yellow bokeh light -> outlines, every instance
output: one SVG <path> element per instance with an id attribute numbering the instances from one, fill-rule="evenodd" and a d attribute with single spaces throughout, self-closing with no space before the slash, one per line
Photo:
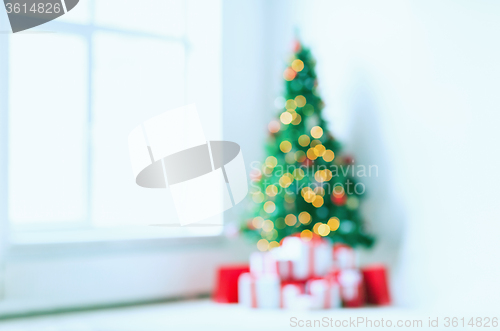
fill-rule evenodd
<path id="1" fill-rule="evenodd" d="M 280 129 L 280 123 L 278 121 L 274 120 L 268 124 L 268 128 L 271 133 L 277 133 Z"/>
<path id="2" fill-rule="evenodd" d="M 262 224 L 262 230 L 266 232 L 271 232 L 274 228 L 274 223 L 270 220 L 265 220 Z"/>
<path id="3" fill-rule="evenodd" d="M 309 230 L 306 229 L 301 232 L 300 236 L 303 241 L 310 241 L 312 238 L 313 237 L 313 233 Z"/>
<path id="4" fill-rule="evenodd" d="M 318 231 L 319 226 L 323 224 L 322 222 L 320 222 L 316 223 L 313 227 L 313 232 L 317 234 L 319 234 Z"/>
<path id="5" fill-rule="evenodd" d="M 302 145 L 300 146 L 305 147 L 309 145 L 310 141 L 310 140 L 309 136 L 304 134 L 305 135 L 301 135 L 298 139 L 299 145 Z"/>
<path id="6" fill-rule="evenodd" d="M 302 119 L 302 117 L 298 114 L 296 114 L 296 116 L 292 121 L 291 123 L 294 125 L 296 125 L 300 124 L 300 123 Z"/>
<path id="7" fill-rule="evenodd" d="M 321 224 L 318 228 L 318 234 L 322 236 L 327 236 L 330 232 L 331 231 L 329 226 L 325 224 Z"/>
<path id="8" fill-rule="evenodd" d="M 264 211 L 270 214 L 271 213 L 275 211 L 276 207 L 275 203 L 271 201 L 267 201 L 264 205 Z"/>
<path id="9" fill-rule="evenodd" d="M 295 153 L 295 160 L 298 162 L 303 162 L 305 160 L 306 156 L 305 152 L 301 150 L 300 150 Z"/>
<path id="10" fill-rule="evenodd" d="M 318 170 L 315 174 L 314 176 L 315 180 L 319 182 L 323 182 L 324 180 L 323 170 Z"/>
<path id="11" fill-rule="evenodd" d="M 257 247 L 259 251 L 267 251 L 269 247 L 269 243 L 266 239 L 262 239 L 257 242 Z"/>
<path id="12" fill-rule="evenodd" d="M 316 146 L 321 144 L 321 141 L 320 141 L 316 139 L 314 140 L 312 140 L 310 146 L 312 148 L 316 147 Z"/>
<path id="13" fill-rule="evenodd" d="M 264 174 L 269 175 L 272 173 L 273 170 L 274 169 L 266 166 L 263 170 Z"/>
<path id="14" fill-rule="evenodd" d="M 330 150 L 326 150 L 322 157 L 323 157 L 324 161 L 329 162 L 333 161 L 333 160 L 335 156 L 334 152 Z"/>
<path id="15" fill-rule="evenodd" d="M 285 223 L 289 226 L 294 226 L 297 222 L 297 218 L 296 216 L 292 214 L 288 214 L 285 218 Z"/>
<path id="16" fill-rule="evenodd" d="M 320 144 L 319 144 L 314 147 L 314 153 L 319 157 L 324 155 L 326 151 L 326 149 L 324 145 Z"/>
<path id="17" fill-rule="evenodd" d="M 286 174 L 282 176 L 279 181 L 280 186 L 283 186 L 281 187 L 286 188 L 290 186 L 293 180 L 293 177 L 291 178 Z"/>
<path id="18" fill-rule="evenodd" d="M 262 217 L 258 216 L 259 217 L 255 217 L 252 221 L 252 225 L 257 229 L 260 229 L 261 228 L 264 221 L 264 219 Z"/>
<path id="19" fill-rule="evenodd" d="M 332 179 L 332 173 L 329 169 L 325 169 L 327 170 L 324 170 L 324 177 L 325 181 L 328 181 Z"/>
<path id="20" fill-rule="evenodd" d="M 307 157 L 312 160 L 314 160 L 318 157 L 317 156 L 314 151 L 314 148 L 309 148 L 307 152 Z"/>
<path id="21" fill-rule="evenodd" d="M 340 222 L 338 218 L 336 217 L 331 217 L 327 223 L 331 231 L 335 231 L 339 228 L 340 224 Z"/>
<path id="22" fill-rule="evenodd" d="M 253 194 L 252 198 L 255 203 L 262 203 L 264 201 L 264 197 L 265 198 L 263 193 L 261 192 L 257 192 Z"/>
<path id="23" fill-rule="evenodd" d="M 311 203 L 315 200 L 316 194 L 311 190 L 304 193 L 303 197 L 306 202 Z"/>
<path id="24" fill-rule="evenodd" d="M 312 203 L 314 207 L 318 208 L 322 206 L 324 204 L 324 200 L 322 196 L 318 195 L 316 195 L 314 201 Z"/>
<path id="25" fill-rule="evenodd" d="M 273 168 L 277 165 L 278 161 L 276 157 L 272 156 L 268 156 L 270 157 L 267 157 L 265 163 L 267 167 Z"/>
<path id="26" fill-rule="evenodd" d="M 302 71 L 304 67 L 304 62 L 299 59 L 297 59 L 292 62 L 291 66 L 294 71 L 298 72 Z"/>
<path id="27" fill-rule="evenodd" d="M 270 241 L 274 240 L 278 237 L 278 233 L 276 229 L 272 229 L 272 230 L 268 232 L 264 231 L 261 232 L 261 236 L 262 238 L 267 240 Z"/>
<path id="28" fill-rule="evenodd" d="M 315 174 L 315 180 L 319 182 L 329 181 L 332 177 L 332 173 L 329 169 L 325 169 L 323 170 L 318 170 Z"/>
<path id="29" fill-rule="evenodd" d="M 280 146 L 280 150 L 284 153 L 288 153 L 292 148 L 292 144 L 288 141 L 284 140 L 286 141 L 281 142 Z"/>
<path id="30" fill-rule="evenodd" d="M 273 241 L 269 243 L 269 247 L 268 245 L 269 250 L 271 250 L 280 246 L 280 245 L 277 241 Z"/>
<path id="31" fill-rule="evenodd" d="M 312 191 L 313 190 L 309 187 L 305 187 L 301 190 L 301 194 L 304 198 L 304 195 L 308 192 Z"/>
<path id="32" fill-rule="evenodd" d="M 316 195 L 324 196 L 325 194 L 325 189 L 322 187 L 319 186 L 315 188 L 314 191 Z"/>
<path id="33" fill-rule="evenodd" d="M 297 107 L 297 105 L 294 99 L 290 99 L 288 100 L 287 100 L 285 104 L 285 108 L 288 110 L 295 110 Z"/>
<path id="34" fill-rule="evenodd" d="M 305 212 L 301 212 L 298 217 L 300 223 L 304 224 L 308 224 L 311 220 L 311 216 L 308 212 L 304 211 Z"/>
<path id="35" fill-rule="evenodd" d="M 310 132 L 312 137 L 319 139 L 323 134 L 323 130 L 320 126 L 316 126 L 312 128 Z"/>
<path id="36" fill-rule="evenodd" d="M 299 168 L 298 168 L 293 171 L 293 175 L 296 180 L 300 180 L 304 178 L 304 174 L 305 175 L 303 170 Z"/>
<path id="37" fill-rule="evenodd" d="M 285 111 L 280 115 L 280 119 L 283 124 L 290 124 L 293 119 L 292 114 L 289 112 Z"/>
<path id="38" fill-rule="evenodd" d="M 298 96 L 294 99 L 297 106 L 300 107 L 304 107 L 306 103 L 306 98 L 304 96 L 300 95 Z"/>

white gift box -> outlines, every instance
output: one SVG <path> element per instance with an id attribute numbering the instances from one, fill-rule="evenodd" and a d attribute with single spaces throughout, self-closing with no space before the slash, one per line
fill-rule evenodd
<path id="1" fill-rule="evenodd" d="M 289 260 L 279 260 L 277 261 L 276 262 L 277 268 L 277 272 L 281 280 L 286 280 L 284 281 L 292 280 L 293 278 L 293 261 Z"/>
<path id="2" fill-rule="evenodd" d="M 284 284 L 281 289 L 281 307 L 285 309 L 306 310 L 312 309 L 314 305 L 314 298 L 310 295 L 304 294 L 304 290 L 302 286 L 298 284 Z"/>
<path id="3" fill-rule="evenodd" d="M 337 277 L 341 290 L 341 297 L 343 301 L 346 306 L 358 306 L 364 303 L 363 282 L 362 274 L 359 270 L 353 269 L 349 269 L 340 271 Z"/>
<path id="4" fill-rule="evenodd" d="M 323 238 L 315 237 L 309 241 L 303 240 L 299 237 L 290 236 L 283 239 L 280 255 L 282 261 L 292 260 L 291 269 L 292 278 L 296 280 L 305 280 L 310 278 L 326 276 L 332 265 L 332 244 Z"/>
<path id="5" fill-rule="evenodd" d="M 269 252 L 254 252 L 250 254 L 250 273 L 255 276 L 263 275 L 264 274 L 268 274 L 277 275 L 278 272 L 277 267 L 277 262 L 274 256 Z"/>
<path id="6" fill-rule="evenodd" d="M 332 278 L 316 279 L 311 280 L 306 283 L 306 287 L 307 293 L 311 294 L 313 301 L 313 309 L 322 309 L 337 308 L 341 307 L 342 303 L 340 293 L 340 287 L 338 283 Z"/>
<path id="7" fill-rule="evenodd" d="M 280 307 L 280 281 L 277 275 L 265 274 L 259 276 L 255 276 L 249 273 L 242 273 L 238 280 L 238 299 L 239 303 L 246 307 L 271 309 Z"/>
<path id="8" fill-rule="evenodd" d="M 352 269 L 357 267 L 357 258 L 355 250 L 351 247 L 343 244 L 335 244 L 333 248 L 333 253 L 334 267 L 341 270 L 344 269 Z"/>
<path id="9" fill-rule="evenodd" d="M 275 262 L 276 267 L 276 271 L 279 276 L 281 280 L 287 281 L 293 279 L 293 259 L 296 258 L 300 251 L 295 252 L 287 250 L 281 246 L 276 248 L 269 252 L 272 256 Z"/>

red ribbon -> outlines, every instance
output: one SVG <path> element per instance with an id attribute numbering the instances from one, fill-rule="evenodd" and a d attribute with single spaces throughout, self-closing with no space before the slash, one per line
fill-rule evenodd
<path id="1" fill-rule="evenodd" d="M 329 280 L 325 279 L 326 283 L 327 287 L 326 285 L 325 301 L 324 306 L 326 309 L 331 308 L 330 301 L 331 303 L 331 285 L 332 285 Z"/>
<path id="2" fill-rule="evenodd" d="M 257 297 L 256 284 L 256 280 L 252 275 L 251 280 L 250 286 L 251 298 L 251 307 L 253 308 L 257 308 Z"/>
<path id="3" fill-rule="evenodd" d="M 308 264 L 309 272 L 309 278 L 315 278 L 315 263 L 316 265 L 315 256 L 315 252 L 316 246 L 318 246 L 323 243 L 323 239 L 321 237 L 317 236 L 313 236 L 311 240 L 310 239 L 309 252 L 309 266 Z"/>

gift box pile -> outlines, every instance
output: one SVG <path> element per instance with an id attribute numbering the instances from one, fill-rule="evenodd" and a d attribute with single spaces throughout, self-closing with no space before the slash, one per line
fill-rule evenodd
<path id="1" fill-rule="evenodd" d="M 341 244 L 333 244 L 326 238 L 315 236 L 309 240 L 305 240 L 296 235 L 284 238 L 280 246 L 269 252 L 256 252 L 251 254 L 249 272 L 240 273 L 237 284 L 238 302 L 245 306 L 255 308 L 323 309 L 346 307 L 360 307 L 366 304 L 385 305 L 390 304 L 390 300 L 386 274 L 386 268 L 382 265 L 373 265 L 357 269 L 356 253 L 351 247 Z"/>

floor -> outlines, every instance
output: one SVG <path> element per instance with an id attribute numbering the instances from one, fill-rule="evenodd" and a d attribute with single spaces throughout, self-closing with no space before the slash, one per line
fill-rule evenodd
<path id="1" fill-rule="evenodd" d="M 393 308 L 370 308 L 312 311 L 262 310 L 249 309 L 236 305 L 224 305 L 216 304 L 208 300 L 195 300 L 189 301 L 146 305 L 130 307 L 52 315 L 0 321 L 0 331 L 124 331 L 189 330 L 281 330 L 300 329 L 298 320 L 302 320 L 306 329 L 307 320 L 340 320 L 345 324 L 355 320 L 360 317 L 376 320 L 382 318 L 396 320 L 407 314 L 403 311 Z M 363 325 L 359 325 L 354 329 L 359 330 L 368 329 Z M 323 325 L 324 329 L 333 329 L 335 326 Z M 293 327 L 293 318 L 297 318 L 297 326 Z M 349 329 L 346 324 L 342 329 Z M 424 325 L 428 322 L 424 319 Z"/>

